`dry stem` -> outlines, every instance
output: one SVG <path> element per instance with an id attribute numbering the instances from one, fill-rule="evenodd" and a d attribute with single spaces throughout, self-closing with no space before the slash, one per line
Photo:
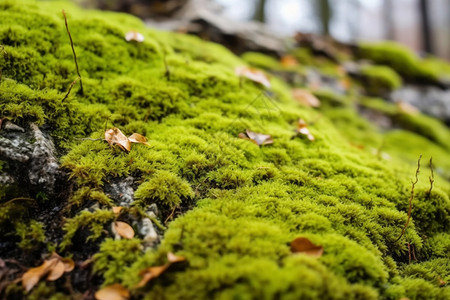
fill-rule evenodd
<path id="1" fill-rule="evenodd" d="M 67 18 L 64 10 L 62 10 L 62 13 L 64 17 L 66 29 L 70 40 L 71 46 L 73 52 L 77 73 L 79 77 L 80 83 L 80 91 L 82 95 L 83 93 L 83 88 L 81 76 L 78 65 L 76 53 L 74 47 L 73 41 L 69 30 L 68 25 Z"/>
<path id="2" fill-rule="evenodd" d="M 426 199 L 429 199 L 430 197 L 434 182 L 434 173 L 432 161 L 432 157 L 431 156 L 429 163 L 429 164 L 431 171 L 431 176 L 429 176 L 430 187 L 428 191 L 427 192 Z"/>

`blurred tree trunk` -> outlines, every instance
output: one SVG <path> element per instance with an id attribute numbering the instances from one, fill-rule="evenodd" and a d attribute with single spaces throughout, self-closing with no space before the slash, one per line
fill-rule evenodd
<path id="1" fill-rule="evenodd" d="M 423 47 L 424 51 L 428 53 L 434 53 L 432 38 L 431 21 L 429 17 L 429 1 L 425 0 L 419 0 L 419 10 L 421 18 L 422 38 Z"/>
<path id="2" fill-rule="evenodd" d="M 383 5 L 383 11 L 385 27 L 385 38 L 389 40 L 395 40 L 395 28 L 393 16 L 394 16 L 394 8 L 392 0 L 384 0 Z"/>
<path id="3" fill-rule="evenodd" d="M 254 15 L 253 19 L 260 22 L 265 23 L 265 12 L 266 0 L 258 0 L 256 4 L 255 14 Z"/>
<path id="4" fill-rule="evenodd" d="M 315 2 L 317 6 L 317 11 L 320 18 L 321 28 L 321 33 L 324 35 L 330 35 L 330 29 L 329 25 L 331 17 L 331 9 L 329 0 L 317 0 Z"/>

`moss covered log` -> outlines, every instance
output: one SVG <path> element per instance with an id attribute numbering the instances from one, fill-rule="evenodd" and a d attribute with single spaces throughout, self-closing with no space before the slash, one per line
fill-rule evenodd
<path id="1" fill-rule="evenodd" d="M 4 1 L 0 1 L 0 41 L 6 55 L 0 54 L 1 81 L 0 86 L 0 171 L 6 174 L 25 174 L 28 161 L 11 160 L 7 150 L 17 138 L 3 124 L 14 124 L 25 131 L 19 135 L 29 148 L 37 142 L 28 129 L 32 124 L 55 145 L 54 152 L 59 168 L 53 190 L 49 191 L 37 182 L 4 179 L 0 188 L 0 256 L 2 260 L 0 294 L 9 299 L 75 299 L 83 296 L 90 298 L 103 286 L 118 283 L 129 289 L 134 299 L 400 299 L 449 299 L 450 225 L 450 129 L 437 120 L 420 115 L 412 115 L 382 100 L 364 97 L 357 92 L 361 85 L 342 73 L 337 65 L 326 63 L 326 69 L 335 71 L 338 79 L 351 82 L 342 93 L 315 87 L 322 106 L 318 109 L 299 104 L 291 95 L 291 88 L 299 84 L 282 81 L 283 76 L 271 76 L 271 89 L 235 76 L 234 68 L 247 64 L 221 46 L 190 36 L 147 29 L 137 18 L 123 14 L 83 10 L 67 2 Z M 54 251 L 75 261 L 75 269 L 54 282 L 43 280 L 27 294 L 17 280 L 28 269 L 39 264 Z M 103 141 L 105 128 L 117 127 L 127 136 L 135 132 L 147 136 L 149 145 L 135 144 L 128 153 Z M 166 263 L 168 251 L 187 258 L 185 263 L 173 266 L 140 289 L 141 270 Z M 320 258 L 290 252 L 290 242 L 298 237 L 306 237 L 325 250 Z M 365 107 L 399 124 L 394 130 L 382 130 L 358 113 Z M 68 97 L 64 99 L 71 83 L 78 77 L 61 9 L 66 11 L 83 83 L 83 94 L 77 82 Z M 419 154 L 423 156 L 418 183 L 415 187 L 411 220 L 404 235 L 398 240 L 407 218 L 408 203 Z M 271 135 L 274 144 L 261 146 L 237 137 L 247 129 Z M 129 223 L 136 232 L 134 239 L 121 239 L 111 228 L 117 220 Z M 301 118 L 307 122 L 314 141 L 295 134 L 296 122 Z M 401 82 L 393 70 L 379 78 L 389 88 L 397 88 Z M 123 35 L 134 29 L 144 36 L 144 42 L 127 42 Z M 276 61 L 256 62 L 259 56 L 247 54 L 246 60 L 268 70 Z M 430 189 L 430 169 L 426 162 L 432 155 L 434 164 L 434 186 Z M 397 70 L 397 64 L 386 62 L 401 75 L 409 69 Z"/>

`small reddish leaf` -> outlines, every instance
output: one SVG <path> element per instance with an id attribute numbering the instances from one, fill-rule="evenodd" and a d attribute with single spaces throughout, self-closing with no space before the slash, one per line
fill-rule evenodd
<path id="1" fill-rule="evenodd" d="M 142 42 L 144 41 L 144 36 L 140 33 L 136 31 L 132 30 L 132 31 L 127 32 L 125 36 L 125 40 L 129 42 L 131 41 Z"/>
<path id="2" fill-rule="evenodd" d="M 253 68 L 242 66 L 235 68 L 235 74 L 240 77 L 245 77 L 266 87 L 268 88 L 272 87 L 268 77 L 263 71 Z"/>
<path id="3" fill-rule="evenodd" d="M 47 278 L 48 281 L 54 281 L 58 279 L 64 274 L 65 270 L 65 264 L 60 260 L 58 260 L 56 264 L 51 268 Z"/>
<path id="4" fill-rule="evenodd" d="M 292 95 L 295 100 L 301 104 L 311 107 L 319 107 L 320 105 L 320 100 L 307 90 L 297 88 L 292 90 Z"/>
<path id="5" fill-rule="evenodd" d="M 58 263 L 58 259 L 57 258 L 53 258 L 49 260 L 44 260 L 43 264 L 38 267 L 32 268 L 30 269 L 22 275 L 22 285 L 26 292 L 29 292 L 39 281 L 39 280 L 49 272 L 50 272 L 51 268 Z"/>
<path id="6" fill-rule="evenodd" d="M 323 253 L 323 247 L 314 244 L 308 239 L 304 237 L 300 237 L 293 240 L 290 247 L 292 253 L 301 253 L 314 257 L 321 257 Z"/>
<path id="7" fill-rule="evenodd" d="M 131 239 L 134 237 L 135 233 L 132 227 L 128 224 L 124 222 L 118 221 L 117 221 L 113 223 L 113 228 L 115 232 L 116 233 L 122 237 L 127 239 Z"/>
<path id="8" fill-rule="evenodd" d="M 272 144 L 273 142 L 271 135 L 268 135 L 254 132 L 247 129 L 246 128 L 246 133 L 241 133 L 237 136 L 239 136 L 239 138 L 246 139 L 251 141 L 259 146 L 268 144 Z"/>
<path id="9" fill-rule="evenodd" d="M 296 58 L 294 56 L 290 55 L 283 55 L 285 56 L 281 57 L 281 64 L 282 66 L 287 68 L 292 67 L 298 66 L 298 62 Z"/>
<path id="10" fill-rule="evenodd" d="M 186 261 L 186 258 L 181 256 L 178 256 L 172 253 L 173 252 L 168 252 L 167 254 L 167 258 L 169 262 L 169 263 L 173 264 L 171 263 L 176 263 Z"/>
<path id="11" fill-rule="evenodd" d="M 95 299 L 100 300 L 125 300 L 130 298 L 130 294 L 128 290 L 120 284 L 113 284 L 108 286 L 107 286 L 99 290 L 95 293 Z"/>
<path id="12" fill-rule="evenodd" d="M 133 133 L 132 135 L 128 137 L 129 141 L 133 143 L 138 143 L 142 144 L 149 145 L 148 142 L 147 138 L 142 135 L 137 133 Z"/>
<path id="13" fill-rule="evenodd" d="M 131 144 L 128 138 L 117 128 L 112 128 L 105 131 L 105 140 L 112 146 L 117 145 L 123 150 L 129 152 L 131 148 Z"/>
<path id="14" fill-rule="evenodd" d="M 160 266 L 150 267 L 140 272 L 141 277 L 142 275 L 142 280 L 138 283 L 136 287 L 142 287 L 146 285 L 149 281 L 160 276 L 170 265 L 171 264 L 167 264 Z"/>
<path id="15" fill-rule="evenodd" d="M 310 132 L 305 121 L 303 119 L 299 119 L 297 125 L 297 133 L 303 135 L 305 135 L 310 141 L 314 141 L 315 139 L 313 135 Z"/>

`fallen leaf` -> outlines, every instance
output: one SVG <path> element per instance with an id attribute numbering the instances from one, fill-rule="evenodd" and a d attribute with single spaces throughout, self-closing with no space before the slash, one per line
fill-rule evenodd
<path id="1" fill-rule="evenodd" d="M 410 104 L 406 102 L 402 101 L 398 101 L 397 103 L 396 101 L 396 105 L 399 111 L 404 113 L 407 114 L 414 115 L 419 113 L 419 111 L 417 108 Z"/>
<path id="2" fill-rule="evenodd" d="M 65 270 L 65 264 L 60 260 L 58 260 L 56 264 L 51 268 L 47 278 L 48 281 L 54 281 L 58 279 L 64 274 Z"/>
<path id="3" fill-rule="evenodd" d="M 302 104 L 309 107 L 319 107 L 320 105 L 320 100 L 315 96 L 307 90 L 298 88 L 296 88 L 292 90 L 292 95 L 295 100 L 301 104 Z"/>
<path id="4" fill-rule="evenodd" d="M 121 149 L 126 151 L 129 152 L 131 148 L 131 144 L 128 138 L 117 128 L 112 128 L 105 131 L 105 139 L 111 146 L 118 145 Z"/>
<path id="5" fill-rule="evenodd" d="M 64 265 L 64 272 L 70 272 L 74 269 L 75 265 L 74 261 L 72 259 L 68 258 L 62 258 L 61 261 Z"/>
<path id="6" fill-rule="evenodd" d="M 32 268 L 30 269 L 22 275 L 22 285 L 26 292 L 28 292 L 38 283 L 40 279 L 48 273 L 50 272 L 51 268 L 57 264 L 59 259 L 55 258 L 51 258 L 53 259 L 46 260 L 38 267 Z"/>
<path id="7" fill-rule="evenodd" d="M 128 224 L 124 222 L 118 221 L 117 221 L 113 223 L 113 231 L 122 237 L 126 239 L 131 239 L 134 237 L 135 233 L 132 227 Z"/>
<path id="8" fill-rule="evenodd" d="M 122 206 L 116 206 L 112 207 L 112 209 L 113 213 L 117 215 L 118 214 L 120 213 L 123 208 Z"/>
<path id="9" fill-rule="evenodd" d="M 240 67 L 236 67 L 235 72 L 236 75 L 240 77 L 245 77 L 266 87 L 269 88 L 271 87 L 271 84 L 267 75 L 262 71 L 257 69 L 244 66 L 238 66 Z"/>
<path id="10" fill-rule="evenodd" d="M 292 67 L 298 66 L 298 61 L 294 56 L 290 55 L 283 55 L 285 56 L 281 57 L 281 64 L 282 66 L 287 68 Z"/>
<path id="11" fill-rule="evenodd" d="M 128 137 L 128 140 L 133 143 L 138 143 L 142 144 L 149 145 L 147 139 L 147 138 L 142 135 L 137 133 L 133 133 L 132 135 Z"/>
<path id="12" fill-rule="evenodd" d="M 127 32 L 125 36 L 126 41 L 131 42 L 129 41 L 143 42 L 144 40 L 144 36 L 140 33 L 136 31 L 132 30 L 132 31 Z"/>
<path id="13" fill-rule="evenodd" d="M 246 139 L 251 141 L 259 146 L 268 144 L 272 144 L 273 142 L 271 135 L 269 135 L 253 132 L 247 129 L 246 128 L 246 133 L 240 133 L 238 136 L 243 139 Z"/>
<path id="14" fill-rule="evenodd" d="M 120 284 L 113 284 L 108 286 L 107 286 L 99 290 L 95 293 L 95 299 L 100 300 L 125 300 L 130 298 L 130 294 L 128 290 Z"/>
<path id="15" fill-rule="evenodd" d="M 314 244 L 308 239 L 304 237 L 300 237 L 295 239 L 291 242 L 290 248 L 292 253 L 302 253 L 312 257 L 321 257 L 323 253 L 323 247 Z"/>
<path id="16" fill-rule="evenodd" d="M 141 281 L 138 283 L 136 287 L 142 287 L 146 285 L 149 281 L 160 276 L 170 265 L 170 263 L 160 266 L 150 267 L 140 272 L 140 274 L 142 277 Z"/>
<path id="17" fill-rule="evenodd" d="M 169 263 L 173 264 L 171 263 L 176 263 L 186 261 L 186 258 L 181 256 L 178 256 L 172 253 L 173 252 L 168 252 L 167 254 L 167 258 L 169 262 Z"/>
<path id="18" fill-rule="evenodd" d="M 303 119 L 299 119 L 297 125 L 297 133 L 303 135 L 305 135 L 310 141 L 314 141 L 315 139 L 313 135 L 310 132 L 305 121 Z"/>

